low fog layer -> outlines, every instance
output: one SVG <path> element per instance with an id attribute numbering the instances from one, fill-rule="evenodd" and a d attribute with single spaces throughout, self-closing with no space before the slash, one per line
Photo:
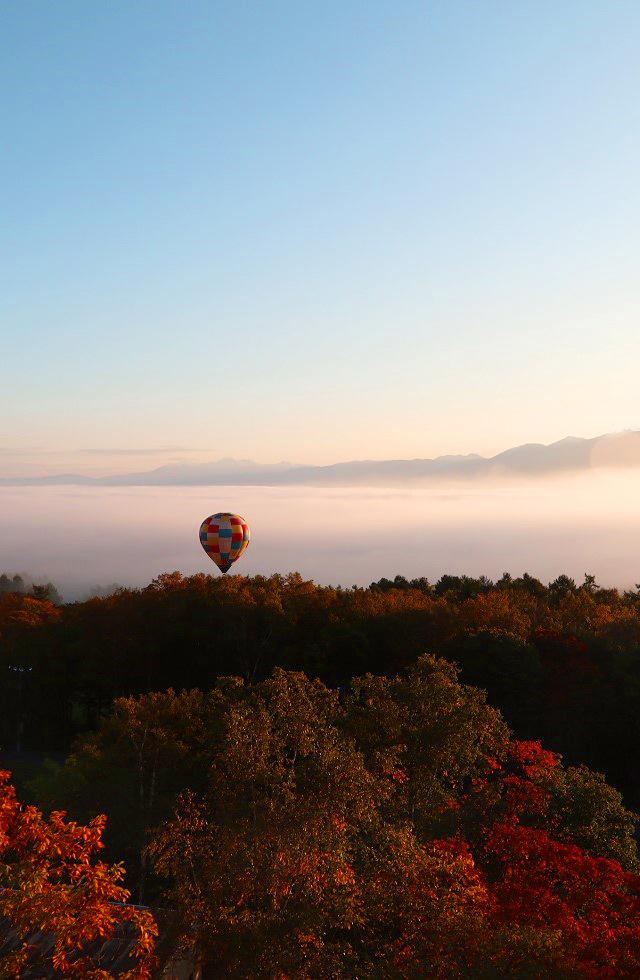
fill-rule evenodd
<path id="1" fill-rule="evenodd" d="M 298 487 L 156 488 L 0 487 L 1 566 L 8 571 L 24 570 L 38 581 L 54 580 L 67 599 L 85 595 L 95 583 L 145 584 L 161 572 L 177 569 L 186 574 L 201 571 L 219 574 L 200 548 L 197 531 L 202 518 L 213 512 L 226 508 L 246 516 L 252 527 L 252 544 L 237 567 L 243 574 L 299 571 L 320 582 L 353 585 L 399 574 L 437 579 L 443 572 L 498 576 L 506 569 L 516 575 L 525 570 L 548 582 L 563 571 L 578 579 L 588 570 L 604 585 L 631 586 L 640 581 L 640 472 L 603 470 L 580 476 L 539 480 L 512 486 L 465 489 L 319 489 Z"/>

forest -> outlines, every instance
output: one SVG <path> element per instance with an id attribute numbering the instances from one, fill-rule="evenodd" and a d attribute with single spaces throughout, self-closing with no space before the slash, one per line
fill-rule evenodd
<path id="1" fill-rule="evenodd" d="M 528 575 L 490 579 L 445 575 L 437 582 L 385 578 L 365 588 L 322 587 L 299 576 L 183 576 L 174 571 L 144 587 L 64 605 L 54 586 L 33 587 L 6 575 L 0 577 L 0 741 L 4 773 L 0 788 L 5 876 L 0 908 L 22 938 L 44 922 L 55 935 L 58 975 L 85 975 L 89 942 L 127 927 L 137 936 L 127 972 L 94 974 L 145 977 L 157 974 L 163 941 L 198 962 L 204 977 L 608 977 L 640 975 L 640 869 L 636 852 L 640 735 L 640 589 L 622 593 L 600 587 L 590 574 L 579 584 L 564 575 L 547 585 Z M 7 955 L 17 970 L 40 953 L 17 941 Z M 14 909 L 15 881 L 30 897 Z"/>

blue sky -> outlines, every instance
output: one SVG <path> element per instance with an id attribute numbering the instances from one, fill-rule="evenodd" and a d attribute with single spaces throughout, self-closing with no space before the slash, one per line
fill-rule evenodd
<path id="1" fill-rule="evenodd" d="M 307 462 L 496 451 L 516 443 L 640 426 L 637 379 L 640 356 L 640 58 L 640 3 L 621 0 L 388 2 L 252 3 L 77 0 L 53 3 L 23 1 L 4 5 L 0 17 L 1 213 L 0 472 L 123 469 L 121 451 L 147 459 L 240 457 Z"/>

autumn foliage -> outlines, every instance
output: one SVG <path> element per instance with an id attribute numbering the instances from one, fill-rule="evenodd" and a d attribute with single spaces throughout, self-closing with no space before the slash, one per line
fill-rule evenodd
<path id="1" fill-rule="evenodd" d="M 444 575 L 438 583 L 381 580 L 367 589 L 323 589 L 297 575 L 222 579 L 163 575 L 148 587 L 61 608 L 35 596 L 0 596 L 0 667 L 5 673 L 0 729 L 7 744 L 17 731 L 31 747 L 69 749 L 64 765 L 49 761 L 27 787 L 50 818 L 18 805 L 5 784 L 11 828 L 29 818 L 41 838 L 62 849 L 58 864 L 45 843 L 7 852 L 7 902 L 25 900 L 13 914 L 23 936 L 36 926 L 30 907 L 55 930 L 61 972 L 82 972 L 82 947 L 123 920 L 138 924 L 140 939 L 139 971 L 148 970 L 153 925 L 131 907 L 114 905 L 124 882 L 138 900 L 170 909 L 176 944 L 203 967 L 205 977 L 547 978 L 640 976 L 640 882 L 635 839 L 636 819 L 621 800 L 640 801 L 637 762 L 640 740 L 640 598 L 561 577 L 547 587 L 529 576 L 489 581 Z M 108 862 L 126 861 L 127 872 L 93 860 L 103 827 L 101 812 L 110 815 L 104 835 Z M 56 810 L 67 810 L 78 823 L 68 823 Z"/>
<path id="2" fill-rule="evenodd" d="M 636 872 L 631 816 L 585 773 L 564 770 L 557 756 L 534 743 L 511 742 L 501 720 L 475 691 L 460 686 L 450 665 L 426 657 L 402 679 L 362 677 L 343 695 L 301 675 L 282 672 L 254 687 L 228 682 L 213 693 L 219 738 L 212 748 L 205 790 L 181 794 L 173 815 L 154 836 L 149 850 L 157 869 L 170 880 L 169 899 L 182 910 L 185 942 L 196 939 L 205 962 L 220 976 L 340 976 L 397 977 L 570 976 L 604 977 L 640 975 L 640 877 Z"/>
<path id="3" fill-rule="evenodd" d="M 296 575 L 215 578 L 201 574 L 186 578 L 176 573 L 161 576 L 147 587 L 60 607 L 28 595 L 0 594 L 0 746 L 10 749 L 19 742 L 33 751 L 67 752 L 77 735 L 95 729 L 116 698 L 162 690 L 208 689 L 217 675 L 236 675 L 250 681 L 267 678 L 275 667 L 302 671 L 335 687 L 365 673 L 392 675 L 410 666 L 425 651 L 459 664 L 463 681 L 483 688 L 520 739 L 539 739 L 573 762 L 582 762 L 603 773 L 640 809 L 640 780 L 635 760 L 640 752 L 640 592 L 622 593 L 597 587 L 589 578 L 580 587 L 562 575 L 547 587 L 529 575 L 492 582 L 460 576 L 444 576 L 433 586 L 423 580 L 382 580 L 366 589 L 323 588 Z"/>
<path id="4" fill-rule="evenodd" d="M 35 937 L 40 933 L 51 934 L 55 940 L 52 962 L 58 976 L 102 979 L 112 976 L 107 970 L 99 968 L 87 953 L 87 947 L 97 940 L 107 941 L 126 922 L 138 935 L 131 952 L 135 965 L 120 976 L 125 980 L 144 980 L 152 975 L 156 926 L 150 914 L 127 905 L 129 893 L 120 885 L 124 870 L 95 859 L 102 846 L 101 838 L 106 818 L 97 816 L 87 827 L 67 821 L 63 812 L 54 812 L 47 820 L 34 806 L 21 806 L 9 781 L 9 773 L 0 771 L 0 915 L 16 937 L 15 949 L 3 957 L 0 967 L 2 977 L 22 976 L 26 969 L 38 971 L 39 951 Z"/>

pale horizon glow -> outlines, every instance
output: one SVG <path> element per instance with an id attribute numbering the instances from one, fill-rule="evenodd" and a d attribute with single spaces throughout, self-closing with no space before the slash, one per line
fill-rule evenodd
<path id="1" fill-rule="evenodd" d="M 60 475 L 102 477 L 132 473 L 147 473 L 168 464 L 201 464 L 223 461 L 212 459 L 210 450 L 184 447 L 168 447 L 117 449 L 108 447 L 70 450 L 44 450 L 34 447 L 23 447 L 17 450 L 9 447 L 0 447 L 0 478 L 27 478 Z M 283 463 L 289 465 L 305 464 L 305 460 L 246 460 L 230 457 L 224 457 L 232 462 L 247 462 L 265 465 Z M 602 447 L 596 446 L 592 451 L 592 465 L 599 466 L 612 465 L 602 455 Z M 640 428 L 634 428 L 615 433 L 598 433 L 598 436 L 606 436 L 609 442 L 627 433 L 640 432 Z M 315 465 L 321 465 L 354 461 L 330 459 L 320 461 L 316 459 L 311 462 Z M 614 462 L 614 468 L 624 462 L 624 457 Z M 511 446 L 501 446 L 499 452 L 515 448 Z M 573 438 L 574 434 L 555 440 L 560 441 Z M 527 444 L 540 444 L 537 440 L 530 439 Z M 478 454 L 490 459 L 492 454 Z M 468 450 L 464 455 L 476 451 Z M 589 436 L 577 438 L 594 438 Z"/>

